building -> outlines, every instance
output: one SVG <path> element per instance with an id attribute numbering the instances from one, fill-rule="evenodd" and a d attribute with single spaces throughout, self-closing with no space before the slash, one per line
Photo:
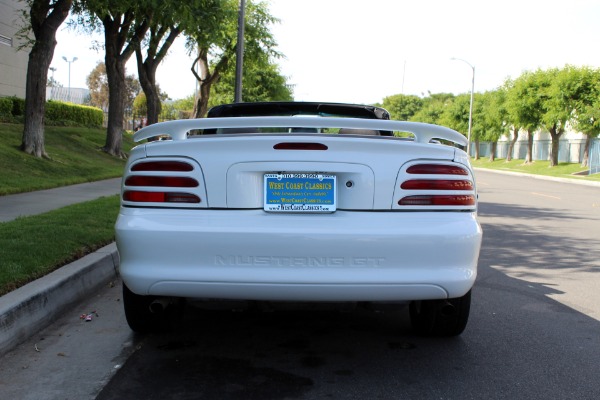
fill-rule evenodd
<path id="1" fill-rule="evenodd" d="M 28 3 L 18 0 L 0 0 L 0 97 L 9 96 L 16 96 L 21 98 L 25 98 L 26 88 L 26 77 L 29 53 L 27 49 L 19 50 L 18 49 L 20 43 L 16 36 L 19 29 L 20 15 L 20 10 Z"/>

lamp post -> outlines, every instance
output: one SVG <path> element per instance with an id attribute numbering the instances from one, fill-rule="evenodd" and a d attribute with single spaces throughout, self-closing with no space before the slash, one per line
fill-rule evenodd
<path id="1" fill-rule="evenodd" d="M 238 103 L 242 102 L 242 83 L 243 67 L 244 45 L 245 11 L 245 0 L 240 0 L 238 19 L 238 29 L 237 42 L 236 61 L 234 97 L 234 102 Z"/>
<path id="2" fill-rule="evenodd" d="M 467 149 L 467 155 L 470 156 L 470 149 L 471 137 L 472 123 L 473 103 L 474 89 L 475 67 L 467 61 L 463 59 L 455 58 L 450 59 L 453 60 L 461 61 L 465 63 L 471 67 L 472 71 L 472 81 L 470 97 L 469 123 L 468 124 L 468 135 L 467 140 L 468 138 Z"/>
<path id="3" fill-rule="evenodd" d="M 78 58 L 74 56 L 70 62 L 65 56 L 61 57 L 68 63 L 68 95 L 69 99 L 67 100 L 71 101 L 71 84 L 70 80 L 71 70 L 71 63 L 75 62 Z"/>
<path id="4" fill-rule="evenodd" d="M 49 67 L 49 69 L 52 73 L 51 78 L 52 87 L 51 85 L 51 99 L 54 99 L 55 85 L 54 76 L 54 72 L 58 69 L 54 67 Z"/>

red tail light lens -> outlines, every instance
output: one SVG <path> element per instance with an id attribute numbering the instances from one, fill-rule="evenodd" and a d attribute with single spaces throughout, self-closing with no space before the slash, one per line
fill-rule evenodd
<path id="1" fill-rule="evenodd" d="M 130 176 L 126 179 L 125 184 L 127 186 L 139 186 L 162 187 L 198 187 L 199 183 L 195 179 L 187 177 L 147 176 Z"/>
<path id="2" fill-rule="evenodd" d="M 469 175 L 468 171 L 464 168 L 459 166 L 452 165 L 432 164 L 420 164 L 411 166 L 407 169 L 407 173 L 412 174 L 430 174 L 453 175 Z"/>
<path id="3" fill-rule="evenodd" d="M 135 164 L 131 167 L 131 171 L 156 171 L 179 172 L 186 172 L 193 171 L 194 167 L 190 164 L 185 162 L 177 161 L 146 161 Z"/>
<path id="4" fill-rule="evenodd" d="M 468 180 L 444 180 L 422 179 L 417 180 L 411 180 L 403 182 L 401 186 L 402 189 L 411 190 L 473 190 L 473 183 Z"/>
<path id="5" fill-rule="evenodd" d="M 474 195 L 423 195 L 421 196 L 408 196 L 399 200 L 398 204 L 404 206 L 471 206 L 475 205 L 475 199 Z"/>
<path id="6" fill-rule="evenodd" d="M 476 205 L 475 185 L 470 172 L 467 167 L 457 164 L 450 163 L 446 164 L 425 163 L 411 165 L 406 169 L 406 173 L 413 175 L 399 185 L 401 190 L 408 191 L 422 191 L 413 195 L 401 197 L 398 201 L 398 206 L 425 206 L 434 207 L 438 206 L 447 207 L 466 207 L 470 208 Z M 410 179 L 415 175 L 430 175 L 421 179 Z M 447 191 L 449 194 L 439 194 L 441 191 Z"/>
<path id="7" fill-rule="evenodd" d="M 123 194 L 123 200 L 128 201 L 146 203 L 144 202 L 163 203 L 200 203 L 200 198 L 193 194 L 188 193 L 166 192 L 130 191 L 125 191 Z"/>

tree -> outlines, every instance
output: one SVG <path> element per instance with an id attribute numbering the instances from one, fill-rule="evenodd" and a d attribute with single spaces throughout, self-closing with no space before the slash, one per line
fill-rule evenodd
<path id="1" fill-rule="evenodd" d="M 417 96 L 411 95 L 396 94 L 396 95 L 389 96 L 383 99 L 383 108 L 389 111 L 392 119 L 404 121 L 409 121 L 423 106 L 424 101 Z"/>
<path id="2" fill-rule="evenodd" d="M 469 128 L 469 124 L 470 94 L 460 94 L 454 98 L 454 100 L 445 107 L 443 113 L 440 118 L 440 123 L 466 135 Z M 471 140 L 475 142 L 475 159 L 479 159 L 479 138 L 477 134 L 476 126 L 477 122 L 475 116 L 477 112 L 476 108 L 477 102 L 474 101 L 473 117 L 473 121 L 471 135 Z"/>
<path id="3" fill-rule="evenodd" d="M 66 18 L 72 5 L 72 0 L 25 0 L 29 7 L 29 17 L 26 16 L 26 10 L 22 11 L 26 26 L 20 33 L 21 38 L 26 38 L 29 31 L 33 32 L 34 38 L 27 40 L 24 46 L 31 46 L 27 69 L 24 126 L 22 139 L 21 150 L 36 157 L 49 157 L 45 151 L 44 134 L 44 121 L 46 97 L 46 85 L 48 78 L 48 69 L 52 60 L 57 42 L 56 37 L 56 31 Z"/>
<path id="4" fill-rule="evenodd" d="M 125 107 L 124 101 L 126 88 L 126 70 L 125 65 L 141 42 L 149 28 L 153 13 L 152 1 L 148 0 L 81 0 L 74 9 L 79 14 L 80 24 L 91 30 L 98 30 L 102 25 L 104 32 L 105 62 L 109 94 L 108 121 L 106 142 L 102 150 L 114 156 L 125 157 L 121 150 Z"/>
<path id="5" fill-rule="evenodd" d="M 132 111 L 135 116 L 148 116 L 148 103 L 146 95 L 143 91 L 138 90 L 137 94 L 131 103 L 127 103 L 132 105 Z M 159 100 L 161 103 L 169 98 L 165 93 L 160 91 L 160 88 L 157 84 L 156 89 L 160 93 Z M 148 121 L 147 124 L 151 124 Z M 154 123 L 158 122 L 158 120 Z"/>
<path id="6" fill-rule="evenodd" d="M 497 143 L 500 137 L 508 131 L 506 122 L 507 116 L 507 112 L 505 106 L 505 98 L 506 92 L 499 88 L 498 90 L 486 92 L 478 96 L 477 106 L 478 114 L 474 115 L 474 120 L 478 122 L 474 130 L 476 133 L 476 137 L 491 143 L 490 156 L 490 161 L 494 161 L 497 147 Z"/>
<path id="7" fill-rule="evenodd" d="M 186 31 L 188 51 L 197 51 L 197 56 L 193 62 L 191 70 L 199 83 L 199 91 L 196 98 L 193 116 L 197 118 L 204 116 L 208 109 L 211 88 L 219 79 L 221 75 L 229 66 L 236 51 L 237 39 L 237 32 L 238 2 L 233 0 L 223 0 L 219 2 L 212 0 L 220 5 L 215 8 L 209 8 L 212 12 L 211 17 L 202 28 L 194 31 Z M 274 49 L 276 44 L 268 26 L 277 20 L 268 13 L 266 4 L 247 1 L 246 6 L 245 37 L 245 48 L 244 63 L 263 54 L 273 57 L 281 56 Z M 213 61 L 209 64 L 209 55 Z"/>
<path id="8" fill-rule="evenodd" d="M 251 58 L 244 58 L 244 62 L 243 79 L 245 88 L 244 93 L 244 101 L 249 102 L 272 101 L 289 101 L 293 100 L 293 94 L 290 86 L 288 85 L 285 77 L 281 75 L 278 65 L 271 61 L 265 53 L 257 57 Z M 232 103 L 234 100 L 235 76 L 234 68 L 228 68 L 222 74 L 219 79 L 213 87 L 213 91 L 209 100 L 209 107 L 221 104 Z"/>
<path id="9" fill-rule="evenodd" d="M 533 137 L 534 133 L 539 127 L 541 123 L 542 98 L 539 93 L 538 81 L 535 74 L 531 72 L 525 72 L 515 80 L 507 83 L 506 105 L 508 117 L 513 125 L 513 129 L 517 128 L 524 128 L 527 132 L 527 140 L 528 142 L 525 163 L 531 163 L 533 160 Z"/>
<path id="10" fill-rule="evenodd" d="M 167 55 L 169 50 L 176 39 L 184 29 L 194 30 L 198 28 L 198 24 L 202 24 L 205 20 L 203 13 L 205 0 L 195 0 L 183 2 L 176 0 L 158 2 L 147 36 L 143 43 L 136 45 L 135 50 L 139 80 L 145 95 L 146 103 L 147 124 L 157 123 L 161 110 L 161 95 L 156 83 L 156 73 L 160 64 Z M 146 56 L 143 55 L 143 48 L 146 48 Z"/>
<path id="11" fill-rule="evenodd" d="M 574 128 L 585 134 L 586 138 L 583 155 L 582 167 L 588 166 L 589 158 L 589 151 L 592 138 L 600 135 L 600 70 L 587 67 L 583 67 L 574 72 L 577 74 L 576 78 L 579 88 L 577 96 L 574 97 L 575 109 L 571 122 Z"/>
<path id="12" fill-rule="evenodd" d="M 91 98 L 90 103 L 93 106 L 100 108 L 106 112 L 108 109 L 109 99 L 108 86 L 108 82 L 106 74 L 106 68 L 104 62 L 99 62 L 95 68 L 90 73 L 86 79 Z"/>
<path id="13" fill-rule="evenodd" d="M 453 94 L 447 93 L 441 93 L 439 94 L 431 94 L 427 97 L 423 98 L 421 109 L 416 112 L 410 119 L 411 121 L 422 122 L 441 125 L 446 125 L 443 120 L 445 110 L 453 101 L 455 97 Z"/>
<path id="14" fill-rule="evenodd" d="M 109 102 L 109 87 L 105 64 L 103 62 L 99 62 L 95 68 L 91 71 L 86 80 L 90 91 L 90 104 L 106 111 L 108 110 Z M 125 89 L 122 93 L 123 97 L 122 101 L 125 108 L 130 108 L 141 89 L 140 84 L 134 75 L 129 74 L 125 76 Z"/>

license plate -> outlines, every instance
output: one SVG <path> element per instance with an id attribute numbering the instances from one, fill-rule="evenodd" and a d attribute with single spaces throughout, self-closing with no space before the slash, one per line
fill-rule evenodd
<path id="1" fill-rule="evenodd" d="M 264 210 L 274 212 L 334 212 L 336 209 L 336 176 L 329 174 L 305 173 L 273 173 L 264 175 Z"/>

